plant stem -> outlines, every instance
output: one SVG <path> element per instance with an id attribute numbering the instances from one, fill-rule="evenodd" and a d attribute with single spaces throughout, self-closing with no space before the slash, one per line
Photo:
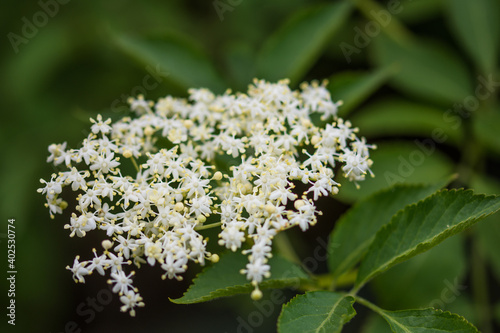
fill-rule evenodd
<path id="1" fill-rule="evenodd" d="M 199 231 L 199 230 L 203 230 L 217 227 L 223 224 L 221 223 L 223 222 L 216 222 L 218 223 L 213 223 L 211 224 L 198 226 L 194 228 L 194 230 Z"/>
<path id="2" fill-rule="evenodd" d="M 137 172 L 141 171 L 140 170 L 136 161 L 134 157 L 132 155 L 131 160 Z"/>
<path id="3" fill-rule="evenodd" d="M 481 251 L 477 236 L 473 241 L 472 252 L 472 274 L 471 278 L 472 282 L 474 301 L 476 305 L 476 313 L 479 325 L 483 332 L 488 333 L 493 333 L 491 322 L 492 318 L 488 290 L 488 281 L 485 266 L 484 258 Z"/>
<path id="4" fill-rule="evenodd" d="M 357 302 L 361 304 L 375 312 L 383 316 L 383 309 L 380 308 L 374 304 L 363 298 L 359 296 L 354 296 Z"/>
<path id="5" fill-rule="evenodd" d="M 356 280 L 357 276 L 357 270 L 351 270 L 343 274 L 334 280 L 332 281 L 331 290 L 333 290 L 336 288 L 349 286 L 354 284 Z"/>

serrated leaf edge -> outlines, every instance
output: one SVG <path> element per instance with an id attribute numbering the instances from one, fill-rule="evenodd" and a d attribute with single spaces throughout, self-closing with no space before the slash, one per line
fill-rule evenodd
<path id="1" fill-rule="evenodd" d="M 354 308 L 353 306 L 355 302 L 356 301 L 354 297 L 350 295 L 343 295 L 336 304 L 332 308 L 332 310 L 344 299 L 351 298 L 350 302 L 350 306 L 353 310 L 354 312 L 353 316 L 352 316 L 342 323 L 344 324 L 348 323 L 357 313 Z M 278 324 L 282 318 L 285 308 L 291 305 L 291 303 L 295 302 L 299 297 L 304 297 L 309 293 L 307 292 L 303 294 L 301 294 L 295 295 L 290 301 L 283 305 L 279 317 L 278 315 L 277 324 Z M 278 331 L 278 333 L 281 333 L 279 329 L 279 327 L 277 327 Z M 323 324 L 326 320 L 326 319 L 321 323 Z M 342 316 L 343 320 L 345 319 L 344 316 Z M 329 291 L 322 291 L 326 293 Z M 333 312 L 332 311 L 331 310 L 329 314 Z M 331 292 L 329 293 L 333 293 L 335 292 Z M 326 317 L 329 318 L 330 316 Z M 317 329 L 316 332 L 318 332 Z"/>
<path id="2" fill-rule="evenodd" d="M 463 322 L 472 328 L 475 329 L 475 332 L 480 332 L 477 328 L 464 317 L 458 314 L 450 312 L 451 311 L 443 311 L 443 310 L 430 307 L 431 308 L 414 309 L 410 309 L 391 311 L 384 310 L 378 314 L 381 315 L 389 324 L 389 322 L 386 318 L 385 314 L 413 311 L 422 311 L 431 310 L 436 312 L 454 317 L 462 322 Z"/>
<path id="3" fill-rule="evenodd" d="M 431 244 L 437 239 L 438 241 L 435 245 L 439 244 L 439 242 L 449 237 L 453 236 L 469 227 L 467 224 L 471 220 L 480 220 L 496 212 L 492 212 L 490 213 L 485 213 L 474 218 L 469 218 L 457 224 L 449 229 L 445 229 L 452 231 L 449 235 L 443 235 L 447 232 L 445 230 L 440 234 L 425 242 L 419 243 L 416 247 L 404 252 L 393 261 L 383 265 L 380 269 L 367 276 L 360 282 L 356 281 L 354 290 L 358 290 L 375 276 L 380 274 L 387 270 L 390 267 L 402 262 L 411 257 L 411 253 L 420 249 L 424 248 L 424 252 L 434 246 L 428 246 Z M 376 235 L 396 223 L 395 221 L 405 210 L 414 208 L 412 206 L 417 206 L 421 201 L 431 200 L 431 198 L 445 192 L 456 193 L 470 193 L 474 196 L 482 197 L 482 199 L 489 198 L 498 198 L 500 195 L 495 195 L 475 194 L 475 191 L 471 189 L 466 189 L 452 189 L 451 190 L 443 189 L 436 192 L 417 202 L 408 205 L 399 211 L 392 217 L 390 222 L 384 225 L 378 230 Z"/>
<path id="4" fill-rule="evenodd" d="M 360 205 L 371 200 L 375 197 L 379 195 L 383 195 L 385 193 L 389 193 L 396 189 L 408 188 L 417 189 L 422 189 L 427 186 L 431 186 L 434 184 L 422 183 L 415 183 L 407 184 L 399 183 L 392 186 L 378 190 L 364 199 L 361 200 L 355 203 L 352 208 L 338 218 L 341 222 L 337 225 L 342 225 L 347 222 L 343 219 L 347 219 L 350 215 L 354 214 L 353 210 Z M 430 197 L 440 191 L 439 189 L 437 192 L 432 193 L 421 199 L 413 203 L 407 205 L 403 207 L 394 214 L 389 221 L 380 228 L 377 232 L 381 229 L 389 224 L 395 216 L 405 209 L 410 205 L 417 204 L 422 201 Z M 442 187 L 447 186 L 452 179 L 450 176 L 450 179 L 445 182 L 444 181 L 436 182 L 436 186 L 441 183 L 443 183 Z M 348 258 L 355 254 L 359 253 L 361 246 L 358 246 L 355 250 L 348 255 Z M 367 250 L 375 238 L 376 233 L 370 238 L 369 243 L 366 247 L 366 251 Z M 337 268 L 331 272 L 335 276 L 339 270 L 339 268 Z M 364 258 L 363 254 L 358 262 Z M 334 234 L 335 230 L 329 235 L 331 236 Z M 332 254 L 335 252 L 333 250 Z"/>

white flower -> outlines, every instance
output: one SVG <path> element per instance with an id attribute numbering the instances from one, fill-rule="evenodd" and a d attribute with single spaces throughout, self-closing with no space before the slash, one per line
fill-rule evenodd
<path id="1" fill-rule="evenodd" d="M 285 205 L 287 204 L 288 200 L 293 200 L 296 198 L 296 194 L 292 193 L 289 189 L 283 187 L 279 187 L 270 194 L 269 198 L 272 200 L 276 200 L 281 203 Z"/>
<path id="2" fill-rule="evenodd" d="M 98 148 L 97 152 L 100 154 L 107 154 L 107 155 L 117 151 L 118 147 L 114 142 L 109 140 L 108 136 L 103 136 L 103 137 L 97 140 Z"/>
<path id="3" fill-rule="evenodd" d="M 62 214 L 63 210 L 67 205 L 67 203 L 61 198 L 51 198 L 53 199 L 48 199 L 46 206 L 48 207 L 51 214 L 51 218 L 54 218 L 54 214 Z"/>
<path id="4" fill-rule="evenodd" d="M 243 241 L 245 240 L 244 233 L 241 229 L 243 226 L 243 222 L 233 222 L 228 225 L 219 235 L 222 239 L 218 241 L 220 245 L 230 249 L 234 252 L 241 247 Z"/>
<path id="5" fill-rule="evenodd" d="M 42 194 L 46 194 L 46 197 L 49 199 L 55 198 L 56 196 L 62 192 L 62 186 L 61 182 L 53 177 L 49 182 L 44 181 L 46 180 L 40 179 L 40 183 L 45 184 L 45 187 L 41 188 L 40 187 L 37 191 Z"/>
<path id="6" fill-rule="evenodd" d="M 67 266 L 66 269 L 70 270 L 73 274 L 73 279 L 77 282 L 84 283 L 85 281 L 84 276 L 89 274 L 89 269 L 85 268 L 86 262 L 79 263 L 79 256 L 77 256 L 74 260 L 73 266 L 71 267 Z"/>
<path id="7" fill-rule="evenodd" d="M 47 163 L 53 162 L 54 161 L 60 156 L 63 151 L 65 151 L 67 144 L 67 142 L 65 142 L 61 144 L 51 144 L 48 148 L 49 153 L 50 151 L 50 155 L 47 159 Z M 58 164 L 61 162 L 57 163 Z"/>
<path id="8" fill-rule="evenodd" d="M 187 258 L 185 255 L 181 255 L 181 253 L 176 253 L 176 256 L 172 253 L 168 253 L 164 260 L 165 263 L 161 265 L 161 268 L 167 272 L 163 275 L 170 279 L 175 278 L 179 280 L 183 279 L 177 275 L 183 273 L 187 270 Z"/>
<path id="9" fill-rule="evenodd" d="M 173 160 L 169 161 L 168 166 L 168 167 L 165 172 L 165 176 L 167 177 L 171 175 L 173 176 L 173 180 L 179 180 L 181 176 L 184 176 L 185 170 L 184 163 L 182 158 L 178 158 L 177 160 Z"/>
<path id="10" fill-rule="evenodd" d="M 322 177 L 313 183 L 312 182 L 313 186 L 312 185 L 306 193 L 313 192 L 315 201 L 317 200 L 319 196 L 324 196 L 328 195 L 329 192 L 331 192 L 332 187 L 330 182 L 328 178 Z"/>
<path id="11" fill-rule="evenodd" d="M 202 179 L 200 178 L 196 175 L 192 175 L 187 177 L 183 180 L 183 189 L 188 192 L 186 196 L 191 197 L 196 194 L 199 195 L 204 195 L 205 193 L 205 187 L 208 185 L 209 181 L 208 179 Z"/>
<path id="12" fill-rule="evenodd" d="M 112 153 L 105 156 L 101 155 L 103 154 L 97 156 L 93 163 L 90 167 L 90 170 L 94 171 L 98 171 L 103 173 L 107 173 L 111 170 L 117 167 L 117 166 L 121 164 L 115 159 L 114 158 L 114 153 Z"/>
<path id="13" fill-rule="evenodd" d="M 152 102 L 144 100 L 144 96 L 140 95 L 139 94 L 138 99 L 129 99 L 128 101 L 130 105 L 131 110 L 136 112 L 138 114 L 142 114 L 147 112 L 151 112 L 151 107 L 155 104 Z"/>
<path id="14" fill-rule="evenodd" d="M 110 132 L 111 128 L 109 125 L 111 123 L 111 119 L 107 119 L 107 120 L 103 122 L 102 117 L 99 113 L 99 115 L 97 115 L 97 121 L 91 118 L 90 120 L 94 125 L 91 126 L 91 129 L 94 134 L 98 134 L 100 131 L 102 134 L 106 134 Z"/>
<path id="15" fill-rule="evenodd" d="M 258 283 L 262 282 L 263 278 L 265 277 L 269 277 L 270 275 L 270 266 L 266 264 L 265 263 L 265 259 L 261 258 L 257 258 L 256 260 L 251 262 L 246 265 L 246 269 L 241 271 L 246 275 L 246 276 L 248 280 L 254 281 Z"/>
<path id="16" fill-rule="evenodd" d="M 65 183 L 67 184 L 71 184 L 72 191 L 76 191 L 81 188 L 81 189 L 86 190 L 87 188 L 86 182 L 85 178 L 89 176 L 90 174 L 89 172 L 85 171 L 79 171 L 75 167 L 71 167 L 71 171 L 63 173 L 65 179 Z"/>
<path id="17" fill-rule="evenodd" d="M 90 205 L 92 208 L 94 204 L 98 208 L 102 207 L 101 206 L 101 199 L 99 198 L 98 191 L 95 191 L 94 188 L 90 188 L 80 197 L 79 202 L 81 209 L 85 209 Z"/>
<path id="18" fill-rule="evenodd" d="M 326 120 L 331 116 L 336 116 L 337 110 L 337 105 L 331 101 L 330 93 L 326 88 L 326 83 L 324 83 L 319 87 L 318 82 L 314 81 L 309 85 L 305 83 L 301 85 L 302 93 L 302 97 L 304 101 L 305 106 L 310 109 L 314 112 L 315 111 L 323 113 L 322 119 Z"/>
<path id="19" fill-rule="evenodd" d="M 90 272 L 91 271 L 97 270 L 100 275 L 104 275 L 105 274 L 104 269 L 108 266 L 106 256 L 105 254 L 98 256 L 94 248 L 93 250 L 95 256 L 92 260 L 87 268 Z"/>
<path id="20" fill-rule="evenodd" d="M 153 173 L 163 174 L 166 170 L 164 168 L 167 162 L 167 159 L 165 155 L 162 150 L 161 152 L 153 155 L 149 154 L 148 155 L 149 158 L 147 162 L 144 166 L 149 168 Z"/>
<path id="21" fill-rule="evenodd" d="M 362 155 L 346 149 L 345 153 L 341 155 L 341 159 L 346 163 L 342 168 L 345 174 L 345 176 L 352 180 L 363 180 L 367 171 L 372 173 L 369 167 L 370 163 L 367 156 L 362 156 Z"/>
<path id="22" fill-rule="evenodd" d="M 129 237 L 125 238 L 119 234 L 116 238 L 119 244 L 114 248 L 115 253 L 116 252 L 123 253 L 123 255 L 127 260 L 130 256 L 131 252 L 134 252 L 138 245 L 135 240 L 135 239 Z"/>
<path id="23" fill-rule="evenodd" d="M 136 273 L 132 272 L 128 275 L 122 270 L 118 270 L 120 271 L 112 272 L 111 275 L 110 275 L 112 279 L 108 280 L 109 285 L 110 284 L 114 284 L 112 291 L 115 293 L 119 293 L 121 295 L 125 294 L 128 290 L 133 290 L 132 281 L 131 277 Z"/>
<path id="24" fill-rule="evenodd" d="M 75 234 L 79 237 L 84 237 L 88 231 L 96 229 L 96 223 L 95 219 L 93 215 L 89 213 L 87 213 L 91 215 L 81 215 L 77 217 L 76 214 L 73 213 L 70 220 L 70 224 L 67 224 L 63 227 L 66 229 L 70 229 L 71 232 L 70 237 L 73 237 Z"/>
<path id="25" fill-rule="evenodd" d="M 197 217 L 202 214 L 207 215 L 211 213 L 210 205 L 211 207 L 212 201 L 206 196 L 199 197 L 201 198 L 196 197 L 192 199 L 191 210 L 192 214 L 193 212 L 196 218 Z"/>
<path id="26" fill-rule="evenodd" d="M 111 252 L 107 252 L 107 254 L 109 258 L 107 261 L 107 264 L 110 265 L 111 269 L 111 271 L 115 273 L 119 271 L 122 271 L 122 265 L 123 265 L 128 262 L 125 262 L 123 256 L 120 254 L 117 256 Z"/>
<path id="27" fill-rule="evenodd" d="M 89 137 L 83 141 L 82 147 L 76 151 L 75 156 L 75 161 L 79 164 L 82 160 L 86 163 L 85 164 L 89 165 L 92 159 L 93 160 L 98 154 L 99 153 L 95 149 L 97 145 L 97 141 L 94 141 L 92 135 L 89 135 Z"/>
<path id="28" fill-rule="evenodd" d="M 148 258 L 147 259 L 148 264 L 152 266 L 154 266 L 155 262 L 161 260 L 162 260 L 161 257 L 163 249 L 162 250 L 161 243 L 159 242 L 153 242 L 148 239 L 147 241 L 146 239 L 144 246 L 145 250 L 145 254 Z"/>
<path id="29" fill-rule="evenodd" d="M 120 297 L 120 300 L 124 305 L 120 308 L 122 312 L 126 312 L 126 311 L 130 310 L 130 314 L 133 318 L 135 315 L 135 307 L 142 307 L 145 305 L 141 296 L 137 293 L 136 293 L 132 290 L 128 290 L 125 294 Z"/>

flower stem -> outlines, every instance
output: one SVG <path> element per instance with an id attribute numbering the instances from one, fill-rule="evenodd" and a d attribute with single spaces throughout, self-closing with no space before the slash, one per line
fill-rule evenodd
<path id="1" fill-rule="evenodd" d="M 132 155 L 131 160 L 137 172 L 141 171 L 140 170 L 136 161 L 134 157 Z"/>
<path id="2" fill-rule="evenodd" d="M 471 277 L 473 290 L 474 303 L 476 304 L 476 313 L 479 325 L 482 331 L 482 332 L 489 333 L 493 332 L 491 324 L 492 318 L 488 288 L 488 281 L 485 266 L 484 258 L 479 247 L 478 236 L 473 241 L 472 273 Z"/>
<path id="3" fill-rule="evenodd" d="M 199 230 L 203 230 L 217 227 L 223 224 L 221 223 L 223 222 L 216 222 L 218 223 L 213 223 L 211 224 L 198 226 L 194 228 L 194 230 L 199 231 Z"/>
<path id="4" fill-rule="evenodd" d="M 357 302 L 361 304 L 379 314 L 382 316 L 383 316 L 383 309 L 380 308 L 374 304 L 363 298 L 359 296 L 355 296 L 356 302 Z"/>
<path id="5" fill-rule="evenodd" d="M 332 279 L 332 283 L 330 287 L 331 290 L 335 290 L 336 288 L 340 288 L 349 286 L 354 284 L 356 280 L 358 271 L 356 270 L 351 270 L 334 279 Z"/>

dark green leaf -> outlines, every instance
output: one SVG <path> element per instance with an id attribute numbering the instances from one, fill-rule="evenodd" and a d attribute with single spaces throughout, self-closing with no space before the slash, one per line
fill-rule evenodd
<path id="1" fill-rule="evenodd" d="M 466 270 L 466 262 L 464 244 L 464 238 L 457 236 L 448 239 L 434 248 L 417 256 L 390 269 L 374 279 L 370 284 L 371 289 L 377 297 L 377 304 L 387 309 L 419 308 L 432 306 L 441 308 L 454 301 L 464 293 L 463 277 Z M 485 221 L 477 225 L 482 225 Z"/>
<path id="2" fill-rule="evenodd" d="M 60 26 L 52 24 L 44 28 L 43 32 L 38 35 L 27 44 L 22 43 L 18 44 L 18 52 L 6 65 L 3 73 L 6 78 L 5 82 L 8 82 L 9 94 L 13 94 L 18 98 L 20 102 L 24 103 L 26 99 L 31 100 L 33 95 L 41 92 L 43 88 L 53 77 L 58 69 L 70 58 L 72 50 L 77 42 L 71 38 L 71 34 Z M 10 52 L 14 53 L 15 50 L 9 49 L 4 52 Z"/>
<path id="3" fill-rule="evenodd" d="M 231 86 L 236 90 L 245 91 L 255 76 L 255 56 L 253 50 L 248 43 L 241 42 L 239 43 L 232 43 L 226 47 L 226 59 L 228 74 L 234 85 Z"/>
<path id="4" fill-rule="evenodd" d="M 352 6 L 349 2 L 340 2 L 338 3 L 328 4 L 312 7 L 299 11 L 292 17 L 277 31 L 268 39 L 261 51 L 257 65 L 257 71 L 259 78 L 274 81 L 287 78 L 294 84 L 301 80 L 303 76 L 314 64 L 333 35 L 342 25 L 349 15 L 351 10 Z"/>
<path id="5" fill-rule="evenodd" d="M 368 176 L 364 181 L 359 182 L 360 187 L 358 190 L 353 183 L 348 181 L 342 177 L 338 177 L 337 181 L 342 185 L 339 192 L 335 197 L 341 201 L 351 203 L 367 197 L 375 192 L 397 183 L 428 183 L 437 182 L 450 175 L 454 172 L 454 166 L 452 162 L 449 158 L 436 148 L 436 144 L 431 138 L 423 140 L 414 140 L 413 143 L 379 143 L 377 149 L 370 152 L 370 156 L 374 163 L 371 169 L 375 175 L 374 179 Z"/>
<path id="6" fill-rule="evenodd" d="M 450 302 L 443 302 L 445 306 L 438 308 L 444 311 L 449 311 L 449 312 L 458 314 L 464 317 L 468 321 L 474 325 L 479 322 L 477 319 L 477 313 L 476 309 L 477 303 L 469 296 L 470 292 L 466 291 L 462 292 L 463 288 L 469 287 L 464 285 L 460 285 L 461 290 L 456 290 L 456 292 L 460 294 L 454 300 Z M 434 301 L 435 305 L 438 302 Z M 449 297 L 450 295 L 446 295 Z"/>
<path id="7" fill-rule="evenodd" d="M 444 0 L 421 0 L 417 1 L 410 1 L 402 2 L 401 7 L 403 9 L 394 15 L 401 21 L 405 23 L 419 23 L 428 20 L 437 16 L 441 14 Z"/>
<path id="8" fill-rule="evenodd" d="M 329 256 L 328 261 L 330 270 L 334 276 L 338 277 L 354 267 L 364 255 L 373 240 L 376 233 L 383 225 L 389 223 L 392 217 L 395 213 L 409 204 L 414 203 L 424 198 L 446 185 L 446 182 L 429 185 L 404 185 L 400 184 L 380 191 L 364 199 L 357 202 L 348 212 L 339 219 L 330 237 L 328 249 Z"/>
<path id="9" fill-rule="evenodd" d="M 391 327 L 393 332 L 400 333 L 440 333 L 444 332 L 465 333 L 469 333 L 479 332 L 475 327 L 464 318 L 456 314 L 434 309 L 424 309 L 420 310 L 386 311 L 379 312 L 389 324 Z"/>
<path id="10" fill-rule="evenodd" d="M 377 70 L 372 73 L 354 72 L 344 72 L 330 76 L 328 88 L 331 93 L 332 99 L 337 100 L 342 100 L 343 104 L 339 110 L 339 116 L 344 117 L 357 106 L 368 98 L 385 83 L 394 72 L 394 67 L 388 67 Z"/>
<path id="11" fill-rule="evenodd" d="M 228 86 L 215 70 L 212 64 L 208 58 L 199 47 L 193 44 L 193 42 L 181 36 L 171 34 L 169 35 L 156 38 L 141 39 L 124 36 L 120 36 L 116 38 L 117 44 L 127 52 L 147 66 L 149 72 L 153 72 L 157 75 L 165 79 L 174 83 L 184 90 L 191 88 L 207 88 L 221 94 Z"/>
<path id="12" fill-rule="evenodd" d="M 353 124 L 361 129 L 364 136 L 368 137 L 398 135 L 413 136 L 423 136 L 432 138 L 440 143 L 448 142 L 459 143 L 463 137 L 462 127 L 460 127 L 461 121 L 457 115 L 444 115 L 443 110 L 422 104 L 408 101 L 401 99 L 385 99 L 383 101 L 372 103 L 356 112 L 350 119 Z"/>
<path id="13" fill-rule="evenodd" d="M 428 250 L 441 242 L 445 239 L 464 230 L 489 215 L 500 209 L 500 197 L 496 196 L 474 195 L 471 190 L 442 190 L 418 203 L 408 206 L 393 217 L 390 223 L 382 227 L 377 233 L 366 255 L 361 263 L 355 286 L 356 291 L 369 280 L 378 274 L 403 261 Z"/>
<path id="14" fill-rule="evenodd" d="M 171 299 L 172 302 L 179 304 L 186 304 L 203 302 L 217 298 L 222 297 L 251 292 L 254 288 L 244 275 L 239 272 L 248 262 L 248 258 L 240 253 L 233 253 L 232 252 L 221 256 L 219 262 L 205 269 L 194 279 L 193 283 L 180 299 Z M 270 259 L 268 264 L 271 266 L 271 277 L 258 284 L 260 289 L 273 288 L 281 288 L 289 286 L 295 286 L 308 279 L 307 274 L 298 266 L 286 260 L 277 254 Z"/>
<path id="15" fill-rule="evenodd" d="M 398 42 L 382 34 L 373 40 L 373 52 L 375 64 L 380 67 L 384 67 L 396 64 L 400 70 L 391 81 L 394 88 L 423 99 L 446 104 L 461 101 L 472 92 L 472 86 L 467 68 L 455 54 L 441 45 L 437 45 L 433 43 L 414 40 L 405 40 Z"/>
<path id="16" fill-rule="evenodd" d="M 316 291 L 300 295 L 291 300 L 288 304 L 284 305 L 281 313 L 278 319 L 278 332 L 289 333 L 303 333 L 314 332 L 318 333 L 322 332 L 327 333 L 331 333 L 340 332 L 342 328 L 356 313 L 352 305 L 354 302 L 354 298 L 350 296 L 345 296 L 337 293 L 322 291 Z"/>
<path id="17" fill-rule="evenodd" d="M 447 0 L 447 12 L 453 28 L 452 30 L 463 47 L 467 51 L 482 73 L 490 73 L 494 70 L 498 60 L 498 49 L 500 38 L 498 15 L 500 11 L 500 3 L 495 0 L 477 0 L 473 1 L 463 0 Z"/>

